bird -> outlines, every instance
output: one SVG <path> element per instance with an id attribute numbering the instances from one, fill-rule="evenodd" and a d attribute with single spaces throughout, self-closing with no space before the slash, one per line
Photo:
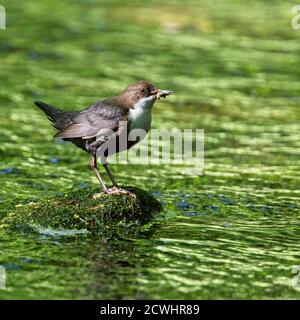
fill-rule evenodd
<path id="1" fill-rule="evenodd" d="M 144 136 L 150 131 L 152 116 L 152 107 L 156 101 L 173 93 L 171 90 L 162 90 L 157 88 L 152 82 L 145 80 L 140 80 L 126 87 L 119 95 L 103 99 L 96 102 L 87 108 L 81 111 L 64 111 L 56 107 L 40 101 L 34 101 L 35 105 L 44 112 L 54 127 L 57 131 L 54 137 L 68 141 L 90 154 L 91 156 L 90 166 L 99 181 L 102 192 L 107 194 L 112 193 L 126 193 L 129 191 L 120 188 L 108 166 L 107 161 L 108 156 L 129 149 L 144 138 Z M 108 188 L 106 185 L 98 169 L 97 161 L 100 156 L 101 162 L 114 187 Z M 134 140 L 129 138 L 130 132 L 136 129 L 143 130 L 144 135 Z"/>

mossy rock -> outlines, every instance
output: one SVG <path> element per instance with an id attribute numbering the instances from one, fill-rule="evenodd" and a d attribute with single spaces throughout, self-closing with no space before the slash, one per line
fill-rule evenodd
<path id="1" fill-rule="evenodd" d="M 148 230 L 153 223 L 153 219 L 158 213 L 163 211 L 161 204 L 149 193 L 143 190 L 132 187 L 126 189 L 135 194 L 107 194 L 99 193 L 99 189 L 82 189 L 62 195 L 50 197 L 26 204 L 19 205 L 2 220 L 0 227 L 12 230 L 18 230 L 28 232 L 36 232 L 44 234 L 55 235 L 100 234 L 106 237 L 122 233 L 130 234 Z"/>

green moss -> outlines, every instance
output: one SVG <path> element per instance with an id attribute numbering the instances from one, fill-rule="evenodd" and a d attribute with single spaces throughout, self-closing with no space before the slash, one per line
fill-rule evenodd
<path id="1" fill-rule="evenodd" d="M 138 188 L 130 187 L 129 190 L 134 194 L 100 194 L 98 189 L 83 189 L 57 196 L 41 199 L 40 201 L 22 205 L 17 205 L 15 210 L 9 213 L 6 218 L 2 221 L 2 228 L 25 231 L 31 231 L 55 235 L 72 235 L 80 233 L 102 234 L 106 236 L 126 230 L 126 233 L 134 233 L 145 230 L 149 227 L 149 224 L 157 213 L 162 211 L 162 206 L 150 193 Z"/>

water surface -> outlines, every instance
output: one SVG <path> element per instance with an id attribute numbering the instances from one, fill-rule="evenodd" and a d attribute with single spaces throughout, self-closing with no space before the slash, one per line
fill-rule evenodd
<path id="1" fill-rule="evenodd" d="M 169 166 L 113 165 L 112 169 L 122 184 L 134 185 L 152 192 L 164 204 L 167 218 L 141 237 L 130 239 L 96 239 L 82 236 L 56 237 L 0 232 L 0 264 L 7 269 L 7 289 L 0 291 L 0 299 L 78 299 L 143 298 L 147 299 L 274 298 L 299 299 L 300 291 L 292 286 L 292 266 L 300 265 L 299 180 L 300 131 L 299 92 L 300 33 L 290 28 L 291 4 L 275 1 L 253 1 L 250 6 L 244 1 L 187 1 L 183 8 L 180 1 L 149 1 L 134 6 L 132 2 L 80 1 L 9 1 L 3 3 L 8 13 L 8 28 L 0 31 L 0 159 L 0 219 L 18 204 L 76 189 L 98 184 L 89 170 L 87 155 L 70 145 L 52 141 L 53 130 L 42 113 L 33 106 L 33 100 L 42 100 L 69 110 L 82 108 L 103 97 L 115 94 L 137 79 L 151 79 L 161 87 L 174 90 L 177 94 L 155 105 L 153 128 L 205 128 L 205 174 L 183 175 L 184 168 Z"/>

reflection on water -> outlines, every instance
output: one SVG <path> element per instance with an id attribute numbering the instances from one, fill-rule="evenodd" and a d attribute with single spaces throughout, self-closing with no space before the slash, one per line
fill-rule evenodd
<path id="1" fill-rule="evenodd" d="M 290 31 L 290 5 L 257 0 L 249 13 L 247 2 L 237 5 L 233 2 L 187 1 L 184 7 L 176 0 L 165 10 L 148 0 L 148 8 L 128 5 L 78 2 L 71 5 L 61 1 L 45 0 L 42 5 L 29 5 L 26 1 L 16 4 L 4 0 L 3 5 L 9 7 L 11 20 L 19 22 L 1 33 L 0 146 L 0 219 L 21 202 L 29 202 L 43 197 L 98 184 L 89 170 L 87 155 L 68 144 L 52 141 L 53 132 L 46 119 L 33 105 L 34 100 L 44 100 L 69 110 L 89 105 L 101 97 L 113 95 L 138 78 L 147 78 L 175 91 L 175 95 L 155 106 L 153 124 L 155 128 L 205 128 L 205 170 L 203 176 L 187 175 L 185 167 L 146 165 L 113 165 L 112 169 L 120 182 L 149 190 L 162 202 L 166 210 L 166 218 L 143 237 L 131 239 L 93 239 L 84 235 L 56 236 L 0 233 L 0 262 L 7 270 L 7 290 L 0 290 L 0 298 L 84 298 L 300 298 L 299 290 L 291 286 L 293 266 L 300 265 L 299 222 L 300 192 L 299 63 L 299 33 Z"/>

